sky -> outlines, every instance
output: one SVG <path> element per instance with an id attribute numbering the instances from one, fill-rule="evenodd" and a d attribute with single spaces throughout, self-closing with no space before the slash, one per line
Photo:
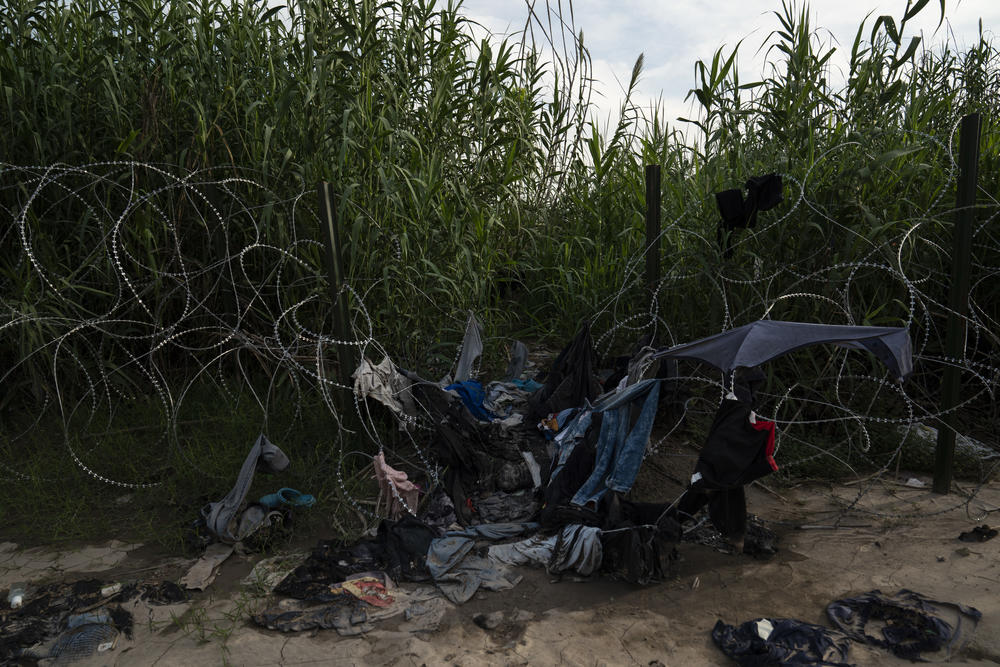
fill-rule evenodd
<path id="1" fill-rule="evenodd" d="M 781 0 L 674 0 L 573 0 L 576 31 L 582 31 L 593 62 L 597 119 L 602 124 L 616 117 L 633 65 L 641 52 L 645 62 L 636 100 L 643 107 L 660 100 L 668 119 L 695 114 L 685 97 L 694 84 L 694 63 L 700 59 L 709 62 L 719 46 L 727 53 L 742 39 L 738 57 L 741 82 L 755 80 L 766 67 L 765 50 L 759 48 L 771 31 L 780 27 L 774 12 L 782 10 Z M 980 17 L 984 32 L 1000 35 L 1000 0 L 946 0 L 945 22 L 938 28 L 941 0 L 931 0 L 919 14 L 906 24 L 904 46 L 912 35 L 922 35 L 924 44 L 937 44 L 947 39 L 959 48 L 977 43 Z M 880 14 L 894 16 L 897 26 L 906 6 L 906 0 L 814 0 L 809 4 L 813 14 L 812 24 L 837 47 L 834 76 L 846 70 L 847 56 L 861 20 L 870 12 L 866 33 Z M 522 30 L 527 14 L 526 0 L 463 0 L 464 14 L 498 36 Z M 544 6 L 545 0 L 535 0 L 536 8 Z M 561 0 L 565 9 L 569 0 Z"/>

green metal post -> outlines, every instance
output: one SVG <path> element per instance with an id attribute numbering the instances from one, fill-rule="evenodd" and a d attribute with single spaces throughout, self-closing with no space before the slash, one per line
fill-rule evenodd
<path id="1" fill-rule="evenodd" d="M 345 273 L 341 241 L 336 216 L 336 210 L 332 185 L 324 181 L 318 185 L 320 221 L 325 242 L 329 286 L 334 319 L 334 334 L 338 340 L 353 342 L 348 312 L 348 296 L 346 291 L 342 292 Z M 343 383 L 349 384 L 349 379 L 356 366 L 354 345 L 340 343 L 338 347 L 338 357 L 340 368 L 340 378 Z"/>
<path id="2" fill-rule="evenodd" d="M 960 134 L 959 168 L 951 284 L 945 354 L 952 359 L 962 357 L 966 338 L 966 316 L 970 283 L 970 272 L 972 237 L 975 215 L 980 129 L 980 114 L 974 113 L 962 118 Z M 938 432 L 933 490 L 937 494 L 948 494 L 951 486 L 957 421 L 952 411 L 943 416 Z M 958 404 L 961 376 L 960 368 L 950 365 L 945 368 L 942 383 L 941 412 L 949 411 Z"/>
<path id="3" fill-rule="evenodd" d="M 661 167 L 657 164 L 649 164 L 645 168 L 646 202 L 646 285 L 651 290 L 655 290 L 660 280 L 660 265 L 661 199 Z"/>

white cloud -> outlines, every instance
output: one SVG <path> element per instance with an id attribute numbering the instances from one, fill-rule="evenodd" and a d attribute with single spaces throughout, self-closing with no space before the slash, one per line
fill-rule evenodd
<path id="1" fill-rule="evenodd" d="M 771 31 L 781 26 L 773 12 L 782 10 L 781 0 L 716 0 L 712 3 L 692 2 L 667 3 L 660 0 L 576 0 L 573 4 L 576 29 L 584 31 L 584 41 L 592 56 L 597 83 L 595 99 L 597 115 L 603 125 L 608 117 L 615 117 L 637 55 L 645 53 L 645 66 L 636 100 L 644 106 L 661 99 L 668 118 L 694 113 L 683 100 L 694 84 L 694 64 L 698 59 L 708 61 L 721 45 L 727 54 L 742 39 L 739 62 L 741 80 L 756 80 L 765 68 L 765 51 L 759 48 Z M 947 23 L 934 35 L 939 19 L 939 2 L 930 2 L 906 28 L 907 35 L 923 34 L 926 43 L 939 43 L 947 37 L 963 48 L 978 41 L 978 21 L 981 16 L 985 32 L 1000 32 L 1000 0 L 947 0 Z M 843 72 L 847 54 L 861 20 L 871 11 L 866 33 L 878 15 L 887 14 L 899 21 L 906 0 L 822 0 L 811 3 L 813 29 L 819 29 L 822 37 L 835 40 L 840 59 L 834 62 Z M 466 14 L 499 34 L 522 30 L 527 14 L 526 5 L 512 0 L 465 0 L 463 7 Z M 569 8 L 569 0 L 562 0 L 563 8 Z"/>

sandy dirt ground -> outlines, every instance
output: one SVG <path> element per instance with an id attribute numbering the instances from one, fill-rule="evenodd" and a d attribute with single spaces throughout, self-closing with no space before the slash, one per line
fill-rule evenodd
<path id="1" fill-rule="evenodd" d="M 243 581 L 260 556 L 231 556 L 210 588 L 181 605 L 151 607 L 142 602 L 128 602 L 136 620 L 133 640 L 120 639 L 116 647 L 80 664 L 107 665 L 604 665 L 733 665 L 713 644 L 709 632 L 718 619 L 734 624 L 760 617 L 789 617 L 826 626 L 825 605 L 838 598 L 878 589 L 891 594 L 904 587 L 933 598 L 974 606 L 984 614 L 977 628 L 966 627 L 968 642 L 958 654 L 935 658 L 949 664 L 1000 664 L 1000 538 L 972 545 L 956 540 L 959 533 L 995 519 L 988 511 L 1000 508 L 1000 482 L 987 485 L 967 508 L 959 495 L 942 496 L 882 478 L 847 515 L 842 510 L 856 499 L 863 484 L 801 486 L 776 493 L 752 487 L 748 506 L 781 535 L 778 554 L 767 560 L 723 554 L 703 545 L 681 543 L 680 558 L 666 581 L 642 587 L 603 579 L 579 582 L 564 578 L 558 582 L 540 569 L 523 568 L 524 581 L 510 591 L 478 593 L 469 603 L 449 609 L 436 632 L 412 633 L 401 616 L 380 621 L 374 630 L 358 637 L 341 637 L 333 630 L 285 634 L 261 630 L 247 620 L 247 611 L 264 602 L 250 593 Z M 92 576 L 112 581 L 180 576 L 192 561 L 166 560 L 147 548 L 115 542 L 66 551 L 38 548 L 23 550 L 13 543 L 0 544 L 0 590 L 17 581 L 71 580 Z M 909 664 L 883 651 L 853 644 L 849 660 L 860 665 Z M 499 625 L 487 631 L 472 621 L 477 614 L 501 612 Z M 840 516 L 840 528 L 827 527 Z"/>

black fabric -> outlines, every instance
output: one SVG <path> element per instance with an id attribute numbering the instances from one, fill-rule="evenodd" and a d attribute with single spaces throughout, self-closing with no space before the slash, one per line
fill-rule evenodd
<path id="1" fill-rule="evenodd" d="M 910 590 L 903 589 L 890 597 L 877 590 L 859 596 L 833 601 L 827 608 L 827 614 L 831 621 L 851 638 L 890 650 L 899 657 L 915 661 L 921 659 L 921 653 L 951 650 L 959 640 L 962 632 L 961 623 L 964 617 L 971 620 L 974 628 L 983 615 L 977 609 L 952 603 L 932 600 Z M 881 628 L 881 636 L 876 636 L 869 631 L 869 623 L 873 626 Z M 956 620 L 954 625 L 945 618 L 943 609 L 947 609 Z"/>
<path id="2" fill-rule="evenodd" d="M 775 173 L 752 177 L 745 182 L 746 196 L 738 189 L 727 190 L 716 193 L 716 200 L 721 219 L 720 229 L 727 230 L 750 227 L 755 227 L 758 212 L 771 209 L 783 200 L 781 175 Z"/>
<path id="3" fill-rule="evenodd" d="M 382 520 L 375 539 L 366 539 L 353 544 L 347 544 L 338 540 L 320 542 L 307 559 L 280 582 L 274 589 L 276 593 L 297 599 L 318 602 L 331 602 L 338 598 L 330 592 L 330 585 L 348 579 L 351 575 L 369 571 L 384 571 L 397 581 L 426 581 L 430 578 L 426 566 L 426 554 L 431 541 L 436 537 L 434 530 L 412 516 L 408 515 L 398 521 Z"/>
<path id="4" fill-rule="evenodd" d="M 589 323 L 585 322 L 569 344 L 561 351 L 547 375 L 544 384 L 528 399 L 527 421 L 536 422 L 551 413 L 555 413 L 564 409 L 583 406 L 585 400 L 594 400 L 601 392 L 601 387 L 593 373 L 596 360 L 593 348 Z"/>
<path id="5" fill-rule="evenodd" d="M 713 642 L 728 656 L 734 660 L 742 667 L 767 667 L 785 665 L 833 665 L 846 667 L 850 643 L 845 636 L 824 627 L 792 619 L 756 619 L 737 626 L 728 625 L 719 619 L 712 631 Z M 770 622 L 772 629 L 765 640 L 758 631 L 758 621 Z"/>
<path id="6" fill-rule="evenodd" d="M 663 579 L 663 565 L 662 560 L 666 555 L 662 546 L 663 538 L 658 531 L 647 526 L 635 526 L 602 532 L 601 537 L 603 556 L 601 571 L 610 576 L 630 582 L 643 585 Z"/>
<path id="7" fill-rule="evenodd" d="M 331 602 L 339 598 L 330 592 L 330 584 L 343 581 L 353 574 L 381 569 L 385 562 L 384 549 L 373 540 L 364 540 L 354 545 L 348 545 L 338 540 L 320 542 L 313 550 L 308 559 L 283 579 L 274 589 L 277 594 L 301 600 L 320 602 Z"/>
<path id="8" fill-rule="evenodd" d="M 539 520 L 544 527 L 552 528 L 573 523 L 586 523 L 586 525 L 599 525 L 580 521 L 575 521 L 566 513 L 574 513 L 568 507 L 572 498 L 593 471 L 596 458 L 596 442 L 600 431 L 603 414 L 597 413 L 592 416 L 592 420 L 584 438 L 577 443 L 562 469 L 550 479 L 543 493 L 543 504 Z"/>
<path id="9" fill-rule="evenodd" d="M 533 521 L 539 509 L 539 503 L 536 499 L 535 493 L 525 491 L 517 494 L 498 492 L 484 498 L 473 499 L 473 505 L 478 519 L 483 523 L 519 523 Z"/>
<path id="10" fill-rule="evenodd" d="M 463 403 L 436 384 L 422 380 L 413 373 L 403 372 L 414 383 L 411 387 L 412 398 L 428 413 L 435 432 L 432 443 L 437 460 L 445 470 L 442 479 L 442 484 L 453 505 L 458 522 L 463 525 L 475 523 L 477 519 L 473 510 L 474 499 L 487 496 L 498 489 L 509 492 L 534 488 L 533 479 L 521 452 L 531 452 L 542 470 L 547 470 L 549 464 L 543 437 L 533 427 L 526 424 L 503 430 L 498 423 L 484 424 L 474 418 Z"/>
<path id="11" fill-rule="evenodd" d="M 742 191 L 739 189 L 730 189 L 719 192 L 715 194 L 717 206 L 722 220 L 722 229 L 729 230 L 746 227 L 746 217 L 744 211 L 744 203 Z"/>
<path id="12" fill-rule="evenodd" d="M 602 527 L 605 523 L 605 516 L 600 512 L 591 508 L 568 504 L 556 506 L 553 515 L 553 519 L 547 524 L 549 528 L 553 527 L 569 525 L 579 525 L 595 527 Z"/>
<path id="13" fill-rule="evenodd" d="M 749 421 L 750 407 L 741 401 L 725 399 L 719 407 L 695 468 L 695 473 L 701 475 L 701 479 L 694 483 L 694 488 L 723 490 L 742 486 L 773 471 L 767 457 L 766 449 L 771 435 L 767 430 L 758 430 Z"/>
<path id="14" fill-rule="evenodd" d="M 716 193 L 716 200 L 721 219 L 716 231 L 717 241 L 724 257 L 728 259 L 732 257 L 735 238 L 736 229 L 746 227 L 746 215 L 744 211 L 744 203 L 741 191 L 737 189 L 733 189 Z"/>
<path id="15" fill-rule="evenodd" d="M 690 517 L 707 504 L 711 522 L 727 540 L 738 542 L 745 536 L 747 528 L 747 509 L 744 485 L 773 471 L 767 455 L 767 450 L 774 431 L 768 428 L 758 430 L 749 421 L 751 409 L 744 401 L 725 399 L 719 407 L 695 467 L 695 480 L 678 505 L 679 515 Z"/>
<path id="16" fill-rule="evenodd" d="M 783 185 L 781 176 L 775 172 L 764 176 L 750 177 L 745 184 L 747 195 L 745 204 L 746 226 L 753 228 L 756 224 L 756 216 L 759 211 L 767 211 L 779 204 L 783 199 L 782 189 Z"/>
<path id="17" fill-rule="evenodd" d="M 962 532 L 957 539 L 964 542 L 984 542 L 990 540 L 998 534 L 998 530 L 991 528 L 986 524 L 979 526 L 970 531 Z"/>
<path id="18" fill-rule="evenodd" d="M 418 405 L 427 412 L 434 429 L 433 445 L 437 460 L 446 469 L 442 480 L 446 492 L 452 500 L 459 522 L 467 526 L 473 516 L 466 500 L 472 495 L 484 491 L 491 491 L 496 462 L 495 458 L 487 454 L 489 442 L 485 428 L 469 412 L 459 399 L 446 392 L 437 384 L 426 381 L 411 373 L 404 373 L 414 382 L 411 388 L 411 394 Z"/>
<path id="19" fill-rule="evenodd" d="M 730 189 L 716 193 L 716 202 L 721 217 L 717 230 L 717 238 L 724 255 L 727 258 L 732 256 L 735 230 L 742 228 L 752 228 L 756 226 L 758 212 L 771 209 L 783 200 L 781 175 L 775 173 L 749 178 L 745 184 L 746 198 L 739 189 Z"/>
<path id="20" fill-rule="evenodd" d="M 746 535 L 747 508 L 744 487 L 738 487 L 710 492 L 708 502 L 709 516 L 713 524 L 725 538 L 731 541 L 739 541 Z"/>
<path id="21" fill-rule="evenodd" d="M 256 624 L 269 629 L 283 632 L 302 631 L 316 629 L 336 629 L 340 634 L 347 635 L 359 634 L 370 628 L 366 627 L 367 617 L 363 603 L 347 592 L 341 591 L 335 594 L 328 594 L 328 599 L 321 604 L 292 608 L 280 605 L 265 609 L 251 616 Z"/>
<path id="22" fill-rule="evenodd" d="M 608 518 L 603 528 L 610 529 L 625 526 L 655 526 L 659 535 L 666 541 L 679 542 L 681 535 L 681 529 L 675 515 L 670 512 L 670 503 L 643 503 L 630 501 L 624 498 L 615 499 L 616 493 L 608 493 L 615 501 L 607 503 L 612 506 L 607 509 Z"/>
<path id="23" fill-rule="evenodd" d="M 767 456 L 768 444 L 774 432 L 768 429 L 758 430 L 749 421 L 750 407 L 742 401 L 726 399 L 720 405 L 695 467 L 695 475 L 699 477 L 678 504 L 677 512 L 682 520 L 692 516 L 707 504 L 711 521 L 725 538 L 732 541 L 738 541 L 746 535 L 747 508 L 744 485 L 773 471 Z"/>
<path id="24" fill-rule="evenodd" d="M 384 520 L 379 527 L 377 539 L 384 547 L 385 555 L 385 570 L 394 580 L 423 581 L 428 578 L 426 555 L 431 542 L 436 536 L 435 531 L 411 515 L 407 515 L 397 521 Z"/>
<path id="25" fill-rule="evenodd" d="M 675 509 L 668 515 L 676 518 L 682 523 L 695 516 L 703 507 L 708 506 L 709 517 L 713 525 L 726 540 L 737 541 L 745 536 L 747 529 L 747 519 L 745 493 L 744 488 L 741 486 L 732 488 L 707 490 L 699 488 L 692 488 L 686 491 Z"/>
<path id="26" fill-rule="evenodd" d="M 481 491 L 492 490 L 492 481 L 496 459 L 485 455 L 486 438 L 479 425 L 460 401 L 454 401 L 444 417 L 437 425 L 436 451 L 439 460 L 446 470 L 444 477 L 445 487 L 454 504 L 460 523 L 467 524 L 471 521 L 471 512 L 466 501 L 472 495 Z"/>
<path id="27" fill-rule="evenodd" d="M 677 501 L 676 509 L 672 510 L 671 515 L 676 516 L 681 523 L 693 518 L 708 502 L 709 498 L 708 493 L 703 490 L 688 488 Z"/>
<path id="28" fill-rule="evenodd" d="M 603 518 L 601 539 L 603 551 L 602 571 L 612 577 L 643 585 L 653 581 L 662 581 L 666 563 L 675 552 L 674 547 L 681 537 L 681 526 L 670 513 L 668 503 L 640 503 L 629 501 L 613 490 L 603 496 L 599 510 Z"/>

